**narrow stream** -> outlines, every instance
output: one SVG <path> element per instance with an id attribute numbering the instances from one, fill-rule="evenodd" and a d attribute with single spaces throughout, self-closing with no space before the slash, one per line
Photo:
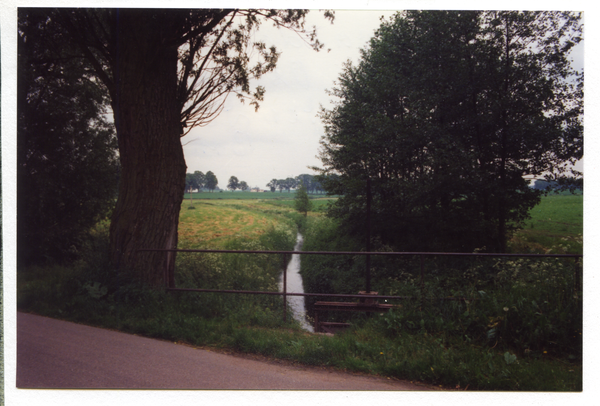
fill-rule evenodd
<path id="1" fill-rule="evenodd" d="M 293 254 L 285 272 L 287 273 L 287 293 L 304 293 L 302 279 L 300 273 L 300 255 L 296 254 Z M 292 310 L 293 317 L 301 323 L 302 328 L 310 332 L 314 332 L 313 327 L 306 321 L 305 296 L 288 296 L 287 299 L 288 304 Z M 302 235 L 298 232 L 297 241 L 293 251 L 300 251 L 302 246 L 303 240 Z M 283 276 L 282 274 L 279 284 L 280 291 L 283 291 Z"/>

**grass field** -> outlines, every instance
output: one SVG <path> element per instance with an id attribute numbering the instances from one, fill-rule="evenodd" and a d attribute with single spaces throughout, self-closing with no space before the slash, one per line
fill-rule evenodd
<path id="1" fill-rule="evenodd" d="M 511 251 L 516 252 L 528 252 L 543 253 L 547 252 L 558 253 L 582 254 L 583 250 L 583 194 L 576 194 L 566 193 L 562 194 L 552 194 L 543 197 L 540 203 L 530 211 L 531 219 L 526 222 L 524 228 L 515 233 L 511 242 Z"/>
<path id="2" fill-rule="evenodd" d="M 209 201 L 197 201 L 193 204 L 194 209 L 190 209 L 188 204 L 184 204 L 180 213 L 179 238 L 181 248 L 195 248 L 201 246 L 222 247 L 226 241 L 237 238 L 247 239 L 256 237 L 284 220 L 282 210 L 269 210 L 269 206 L 263 203 L 249 200 L 235 201 L 226 200 L 218 201 L 213 200 Z"/>
<path id="3" fill-rule="evenodd" d="M 199 199 L 223 200 L 232 199 L 238 200 L 257 199 L 285 199 L 287 200 L 295 198 L 295 192 L 280 191 L 272 192 L 261 192 L 239 191 L 232 192 L 230 191 L 217 191 L 213 192 L 206 192 L 192 193 L 191 196 L 194 200 Z M 184 203 L 190 200 L 190 193 L 184 193 Z M 310 194 L 309 197 L 318 197 L 322 198 L 327 195 L 321 194 Z"/>
<path id="4" fill-rule="evenodd" d="M 222 248 L 229 241 L 236 239 L 246 240 L 258 237 L 270 229 L 282 223 L 289 223 L 292 215 L 296 213 L 294 206 L 294 194 L 282 193 L 287 199 L 280 198 L 280 192 L 256 193 L 247 192 L 211 193 L 199 193 L 200 196 L 213 195 L 221 195 L 223 198 L 195 198 L 191 203 L 189 198 L 184 200 L 180 214 L 179 233 L 180 248 L 197 248 L 201 246 L 207 247 Z M 312 200 L 313 210 L 318 211 L 323 210 L 331 199 L 320 197 Z M 236 198 L 226 199 L 231 195 L 235 194 Z"/>
<path id="5" fill-rule="evenodd" d="M 192 203 L 189 194 L 185 195 L 180 217 L 179 236 L 182 245 L 188 248 L 200 245 L 222 247 L 225 241 L 238 237 L 250 238 L 261 234 L 270 227 L 276 225 L 285 218 L 285 214 L 294 212 L 294 193 L 282 192 L 208 192 L 194 193 Z M 541 203 L 530 211 L 531 219 L 526 222 L 524 228 L 515 233 L 510 243 L 511 251 L 517 253 L 543 253 L 547 252 L 581 254 L 583 249 L 583 194 L 552 194 L 543 197 Z M 324 212 L 328 204 L 332 199 L 322 195 L 310 195 L 314 214 Z M 194 210 L 189 209 L 190 205 L 195 206 Z"/>

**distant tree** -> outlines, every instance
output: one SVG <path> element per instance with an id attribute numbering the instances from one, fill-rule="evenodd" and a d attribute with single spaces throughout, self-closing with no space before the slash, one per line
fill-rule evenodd
<path id="1" fill-rule="evenodd" d="M 278 180 L 276 179 L 272 179 L 266 186 L 270 188 L 271 192 L 275 192 L 276 189 L 278 185 Z"/>
<path id="2" fill-rule="evenodd" d="M 563 191 L 569 191 L 572 193 L 579 191 L 583 192 L 584 183 L 583 176 L 579 177 L 569 176 L 560 177 L 555 180 L 556 184 L 555 190 L 556 192 Z"/>
<path id="3" fill-rule="evenodd" d="M 284 180 L 283 181 L 284 187 L 288 192 L 288 194 L 291 190 L 291 189 L 296 187 L 297 186 L 297 182 L 296 179 L 289 177 Z"/>
<path id="4" fill-rule="evenodd" d="M 316 177 L 313 177 L 313 179 L 311 183 L 311 191 L 314 193 L 323 193 L 324 191 L 324 190 L 321 184 L 317 179 Z"/>
<path id="5" fill-rule="evenodd" d="M 192 173 L 186 173 L 186 192 L 191 193 L 193 189 L 197 189 L 200 187 L 199 186 L 196 179 Z"/>
<path id="6" fill-rule="evenodd" d="M 228 182 L 228 184 L 227 188 L 231 190 L 232 192 L 239 188 L 240 186 L 240 184 L 238 178 L 234 176 L 231 176 Z"/>
<path id="7" fill-rule="evenodd" d="M 298 189 L 296 190 L 295 205 L 296 210 L 302 213 L 307 217 L 307 212 L 311 210 L 312 206 L 312 202 L 310 200 L 308 196 L 306 187 L 301 183 Z"/>
<path id="8" fill-rule="evenodd" d="M 557 193 L 563 191 L 569 191 L 574 194 L 577 191 L 583 191 L 583 177 L 561 177 L 557 179 L 552 179 L 552 178 L 544 180 L 540 179 L 536 179 L 533 186 L 534 189 L 549 192 L 553 191 Z"/>
<path id="9" fill-rule="evenodd" d="M 279 189 L 280 193 L 286 188 L 286 183 L 284 179 L 281 179 L 277 180 L 277 188 Z"/>
<path id="10" fill-rule="evenodd" d="M 314 176 L 309 174 L 301 174 L 295 178 L 296 180 L 297 185 L 303 184 L 308 192 L 312 189 L 312 185 Z"/>
<path id="11" fill-rule="evenodd" d="M 239 188 L 243 191 L 245 191 L 249 189 L 249 187 L 247 183 L 248 182 L 242 181 L 241 181 L 239 185 Z"/>
<path id="12" fill-rule="evenodd" d="M 212 171 L 208 171 L 205 176 L 205 187 L 211 191 L 212 193 L 216 189 L 218 184 L 218 180 L 214 173 Z"/>
<path id="13" fill-rule="evenodd" d="M 193 173 L 186 173 L 186 189 L 190 194 L 190 203 L 193 204 L 193 189 L 197 189 L 199 192 L 204 185 L 205 181 L 205 175 L 200 171 L 196 171 Z"/>
<path id="14" fill-rule="evenodd" d="M 553 185 L 549 182 L 545 180 L 538 179 L 534 181 L 533 187 L 534 189 L 539 190 L 551 190 Z"/>
<path id="15" fill-rule="evenodd" d="M 195 171 L 193 174 L 197 187 L 198 190 L 200 191 L 204 186 L 206 179 L 205 180 L 205 175 L 203 172 L 199 171 Z"/>
<path id="16" fill-rule="evenodd" d="M 193 205 L 193 199 L 192 192 L 194 189 L 198 189 L 198 185 L 196 179 L 193 174 L 189 173 L 186 173 L 186 186 L 185 190 L 190 194 L 190 205 Z"/>

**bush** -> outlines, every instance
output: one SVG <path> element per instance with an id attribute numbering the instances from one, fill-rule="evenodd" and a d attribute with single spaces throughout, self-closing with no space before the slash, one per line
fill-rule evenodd
<path id="1" fill-rule="evenodd" d="M 523 355 L 550 354 L 580 359 L 582 352 L 582 291 L 576 275 L 581 275 L 581 263 L 564 258 L 430 257 L 425 257 L 424 276 L 422 284 L 420 259 L 416 256 L 389 257 L 371 256 L 371 289 L 382 295 L 405 296 L 409 299 L 392 302 L 401 306 L 378 319 L 378 328 L 391 338 L 402 333 L 417 334 L 426 333 L 448 338 L 454 338 Z M 364 289 L 364 257 L 320 256 L 302 256 L 302 272 L 306 293 L 342 293 L 355 294 Z M 360 243 L 339 233 L 335 219 L 316 218 L 309 221 L 305 234 L 304 250 L 356 251 L 362 248 Z M 351 318 L 357 323 L 359 317 L 347 314 L 330 312 L 330 320 L 347 321 Z M 373 251 L 393 250 L 374 240 Z M 316 298 L 308 301 L 308 311 L 312 316 L 312 305 Z"/>
<path id="2" fill-rule="evenodd" d="M 577 358 L 581 356 L 582 310 L 581 292 L 575 283 L 575 273 L 580 272 L 579 266 L 571 259 L 520 259 L 514 260 L 491 260 L 469 267 L 465 261 L 464 271 L 454 268 L 438 271 L 437 275 L 426 275 L 424 286 L 425 301 L 420 300 L 420 282 L 404 278 L 388 278 L 386 286 L 380 285 L 387 294 L 398 295 L 411 294 L 415 299 L 403 301 L 401 310 L 391 312 L 382 318 L 382 328 L 393 336 L 401 331 L 412 332 L 425 331 L 431 334 L 460 337 L 475 342 L 524 354 L 532 352 L 543 353 L 566 354 Z M 434 297 L 466 298 L 464 300 L 433 300 Z"/>

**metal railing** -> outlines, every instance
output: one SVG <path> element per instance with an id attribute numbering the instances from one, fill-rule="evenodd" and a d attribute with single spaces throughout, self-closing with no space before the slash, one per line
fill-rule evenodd
<path id="1" fill-rule="evenodd" d="M 137 252 L 166 252 L 211 253 L 257 254 L 283 255 L 283 292 L 239 290 L 182 288 L 166 286 L 167 291 L 178 292 L 201 292 L 243 294 L 278 295 L 283 296 L 284 315 L 284 322 L 287 316 L 287 296 L 323 297 L 357 299 L 367 299 L 372 298 L 388 300 L 399 300 L 414 299 L 414 296 L 374 295 L 370 295 L 370 267 L 368 259 L 372 256 L 387 256 L 391 257 L 408 256 L 420 256 L 420 281 L 422 292 L 424 287 L 425 272 L 424 257 L 429 256 L 468 257 L 515 257 L 538 258 L 583 258 L 582 254 L 526 254 L 472 253 L 432 252 L 386 252 L 344 251 L 278 251 L 256 250 L 229 250 L 207 249 L 142 249 Z M 288 293 L 286 275 L 287 257 L 295 254 L 300 255 L 336 255 L 367 256 L 367 287 L 366 294 L 339 294 L 317 293 Z M 451 297 L 428 298 L 434 300 L 473 300 L 469 298 Z M 575 276 L 575 286 L 580 286 L 580 276 L 576 271 Z M 426 299 L 422 294 L 420 299 Z"/>

